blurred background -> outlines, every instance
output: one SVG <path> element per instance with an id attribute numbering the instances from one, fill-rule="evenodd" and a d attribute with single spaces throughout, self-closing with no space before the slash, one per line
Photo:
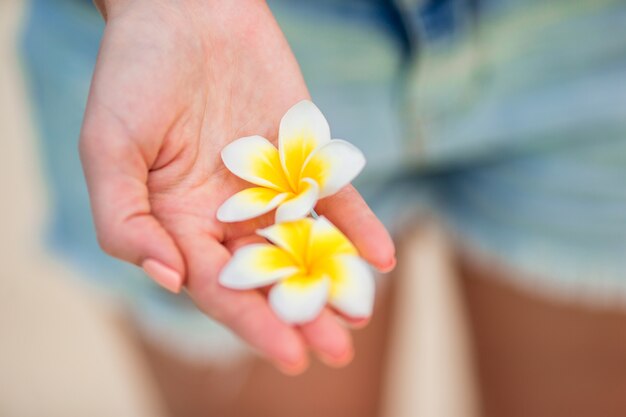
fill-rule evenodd
<path id="1" fill-rule="evenodd" d="M 328 117 L 334 136 L 349 139 L 366 152 L 368 166 L 356 185 L 393 232 L 398 248 L 398 268 L 380 279 L 375 315 L 369 327 L 355 332 L 356 360 L 345 369 L 331 369 L 317 362 L 302 376 L 288 378 L 254 355 L 228 331 L 197 312 L 185 296 L 171 296 L 132 267 L 108 258 L 97 247 L 77 147 L 80 125 L 104 22 L 89 0 L 0 0 L 0 260 L 0 416 L 233 416 L 484 417 L 626 416 L 626 238 L 626 2 L 618 0 L 388 0 L 274 0 L 269 3 L 296 55 L 316 103 Z"/>

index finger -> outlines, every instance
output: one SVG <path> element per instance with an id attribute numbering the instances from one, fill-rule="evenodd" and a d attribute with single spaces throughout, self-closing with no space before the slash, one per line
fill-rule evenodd
<path id="1" fill-rule="evenodd" d="M 316 211 L 327 218 L 345 234 L 355 245 L 364 259 L 382 272 L 390 272 L 395 266 L 395 247 L 391 237 L 384 226 L 372 211 L 355 188 L 349 185 L 333 195 L 320 201 L 316 207 Z"/>

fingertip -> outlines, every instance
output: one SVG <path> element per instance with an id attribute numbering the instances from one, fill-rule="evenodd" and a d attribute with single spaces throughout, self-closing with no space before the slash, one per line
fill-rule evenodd
<path id="1" fill-rule="evenodd" d="M 183 278 L 181 274 L 172 268 L 154 259 L 149 258 L 145 260 L 141 265 L 145 273 L 161 286 L 174 293 L 179 293 L 183 283 Z"/>
<path id="2" fill-rule="evenodd" d="M 372 259 L 372 263 L 379 271 L 384 273 L 392 270 L 396 264 L 396 251 L 393 239 L 381 221 L 372 213 L 372 229 L 376 231 L 373 235 L 375 239 L 368 240 L 370 247 L 368 253 Z"/>
<path id="3" fill-rule="evenodd" d="M 395 250 L 395 246 L 392 239 L 382 224 L 376 218 L 371 227 L 372 232 L 370 236 L 365 236 L 356 242 L 358 248 L 362 257 L 381 273 L 387 273 L 394 269 L 396 264 Z"/>
<path id="4" fill-rule="evenodd" d="M 339 356 L 330 356 L 323 352 L 316 352 L 317 357 L 326 365 L 335 368 L 340 368 L 345 366 L 349 364 L 353 360 L 355 353 L 354 349 L 351 345 L 350 348 L 344 351 L 344 353 Z"/>
<path id="5" fill-rule="evenodd" d="M 307 349 L 304 341 L 296 329 L 281 322 L 273 316 L 269 315 L 264 318 L 264 311 L 270 312 L 266 305 L 261 309 L 257 310 L 256 319 L 246 325 L 232 327 L 235 331 L 264 357 L 271 362 L 282 372 L 288 375 L 297 375 L 305 371 L 309 365 L 309 359 Z M 228 320 L 225 324 L 229 325 Z"/>
<path id="6" fill-rule="evenodd" d="M 339 316 L 338 318 L 343 321 L 346 325 L 353 329 L 361 329 L 366 327 L 369 323 L 372 317 L 354 318 L 343 316 Z"/>
<path id="7" fill-rule="evenodd" d="M 259 352 L 278 367 L 284 373 L 290 375 L 296 375 L 303 372 L 307 369 L 309 362 L 308 354 L 305 342 L 299 332 L 294 328 L 278 320 L 269 310 L 265 304 L 264 309 L 269 314 L 265 320 L 258 320 L 264 315 L 258 310 L 255 323 L 249 323 L 250 328 L 244 329 L 238 329 L 248 334 L 244 336 L 251 344 L 257 348 Z"/>
<path id="8" fill-rule="evenodd" d="M 275 338 L 276 346 L 280 349 L 275 352 L 270 359 L 281 372 L 287 375 L 294 376 L 302 373 L 309 367 L 309 358 L 305 347 L 303 341 L 293 328 L 288 327 L 282 335 Z"/>
<path id="9" fill-rule="evenodd" d="M 282 347 L 281 362 L 289 366 L 297 366 L 307 362 L 308 356 L 303 341 L 296 333 L 294 329 L 288 328 L 288 334 L 287 336 L 280 345 Z"/>
<path id="10" fill-rule="evenodd" d="M 354 187 L 349 186 L 333 196 L 318 202 L 318 213 L 324 215 L 352 241 L 364 259 L 381 272 L 387 272 L 393 269 L 395 265 L 395 246 L 393 240 L 383 224 L 372 211 Z"/>
<path id="11" fill-rule="evenodd" d="M 382 273 L 388 273 L 392 271 L 395 267 L 397 263 L 397 260 L 394 253 L 390 258 L 390 259 L 383 263 L 376 265 L 377 270 Z"/>
<path id="12" fill-rule="evenodd" d="M 278 370 L 284 374 L 290 376 L 295 376 L 299 375 L 303 373 L 307 370 L 309 366 L 309 362 L 308 355 L 305 355 L 303 359 L 295 363 L 275 362 L 275 365 Z"/>
<path id="13" fill-rule="evenodd" d="M 314 321 L 301 326 L 300 329 L 305 341 L 320 359 L 325 363 L 331 366 L 341 367 L 350 362 L 354 354 L 353 349 L 352 338 L 348 330 L 340 324 L 335 315 L 326 308 Z"/>

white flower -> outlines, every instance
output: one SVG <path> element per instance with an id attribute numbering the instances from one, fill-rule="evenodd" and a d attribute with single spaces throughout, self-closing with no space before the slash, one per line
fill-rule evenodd
<path id="1" fill-rule="evenodd" d="M 249 289 L 275 284 L 269 292 L 269 301 L 272 308 L 281 319 L 289 323 L 303 323 L 313 320 L 328 302 L 336 309 L 348 316 L 355 318 L 364 318 L 371 315 L 374 300 L 375 288 L 374 278 L 369 267 L 358 255 L 357 251 L 350 241 L 333 225 L 324 216 L 314 220 L 310 218 L 274 225 L 256 232 L 273 243 L 253 244 L 240 248 L 221 272 L 219 280 L 222 285 L 234 289 Z"/>
<path id="2" fill-rule="evenodd" d="M 290 221 L 305 217 L 310 213 L 319 199 L 332 195 L 348 184 L 355 178 L 365 165 L 365 158 L 357 148 L 343 140 L 331 139 L 329 125 L 320 110 L 310 101 L 304 100 L 290 108 L 280 122 L 278 142 L 278 149 L 266 139 L 260 136 L 243 137 L 227 145 L 222 151 L 223 162 L 232 173 L 256 186 L 237 193 L 224 202 L 217 212 L 217 219 L 223 222 L 233 222 L 246 220 L 259 216 L 277 208 L 275 218 L 276 222 Z"/>

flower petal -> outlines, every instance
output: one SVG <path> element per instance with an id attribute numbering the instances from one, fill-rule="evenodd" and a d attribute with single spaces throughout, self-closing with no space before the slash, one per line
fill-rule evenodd
<path id="1" fill-rule="evenodd" d="M 234 222 L 246 220 L 257 217 L 270 211 L 275 208 L 288 197 L 289 193 L 280 193 L 272 189 L 260 187 L 253 187 L 241 191 L 235 194 L 225 201 L 217 210 L 217 219 L 222 222 Z"/>
<path id="2" fill-rule="evenodd" d="M 250 136 L 235 140 L 224 148 L 221 153 L 222 159 L 226 167 L 235 175 L 247 181 L 257 185 L 274 189 L 281 192 L 290 190 L 289 186 L 281 165 L 278 151 L 275 146 L 266 139 L 260 136 Z"/>
<path id="3" fill-rule="evenodd" d="M 297 189 L 301 176 L 302 169 L 306 160 L 315 149 L 329 142 L 331 138 L 329 125 L 320 110 L 310 100 L 303 100 L 291 107 L 281 120 L 279 130 L 279 146 L 280 160 L 285 173 L 293 189 Z"/>
<path id="4" fill-rule="evenodd" d="M 318 200 L 319 188 L 316 182 L 308 178 L 304 178 L 300 184 L 300 193 L 288 200 L 280 204 L 276 212 L 275 222 L 278 223 L 292 221 L 305 217 L 311 212 Z"/>
<path id="5" fill-rule="evenodd" d="M 364 156 L 360 150 L 348 142 L 342 140 L 334 139 L 311 154 L 302 171 L 302 176 L 314 179 L 320 185 L 320 199 L 334 194 L 353 180 L 361 171 L 365 165 L 366 161 Z"/>
<path id="6" fill-rule="evenodd" d="M 267 239 L 291 255 L 299 264 L 304 265 L 304 256 L 308 250 L 311 228 L 315 221 L 310 218 L 305 218 L 290 222 L 279 223 L 257 231 L 257 234 Z"/>
<path id="7" fill-rule="evenodd" d="M 323 269 L 331 278 L 331 286 L 329 300 L 331 305 L 348 316 L 355 318 L 365 318 L 371 315 L 373 307 L 375 295 L 375 281 L 371 270 L 365 261 L 358 257 L 349 255 L 341 255 L 330 259 L 324 262 L 325 265 Z"/>
<path id="8" fill-rule="evenodd" d="M 230 261 L 222 270 L 220 274 L 219 281 L 224 286 L 234 289 L 246 289 L 255 288 L 270 284 L 278 280 L 295 274 L 298 270 L 290 256 L 279 248 L 269 244 L 252 244 L 243 247 L 236 251 Z"/>
<path id="9" fill-rule="evenodd" d="M 337 255 L 358 255 L 358 251 L 347 237 L 324 216 L 320 216 L 314 223 L 311 228 L 310 237 L 310 245 L 307 252 L 308 260 L 308 264 L 314 264 L 326 258 Z"/>
<path id="10" fill-rule="evenodd" d="M 297 275 L 280 282 L 271 289 L 269 295 L 269 302 L 276 314 L 284 321 L 288 323 L 297 324 L 304 323 L 313 320 L 320 312 L 326 303 L 330 286 L 330 280 L 326 277 L 313 278 Z"/>

